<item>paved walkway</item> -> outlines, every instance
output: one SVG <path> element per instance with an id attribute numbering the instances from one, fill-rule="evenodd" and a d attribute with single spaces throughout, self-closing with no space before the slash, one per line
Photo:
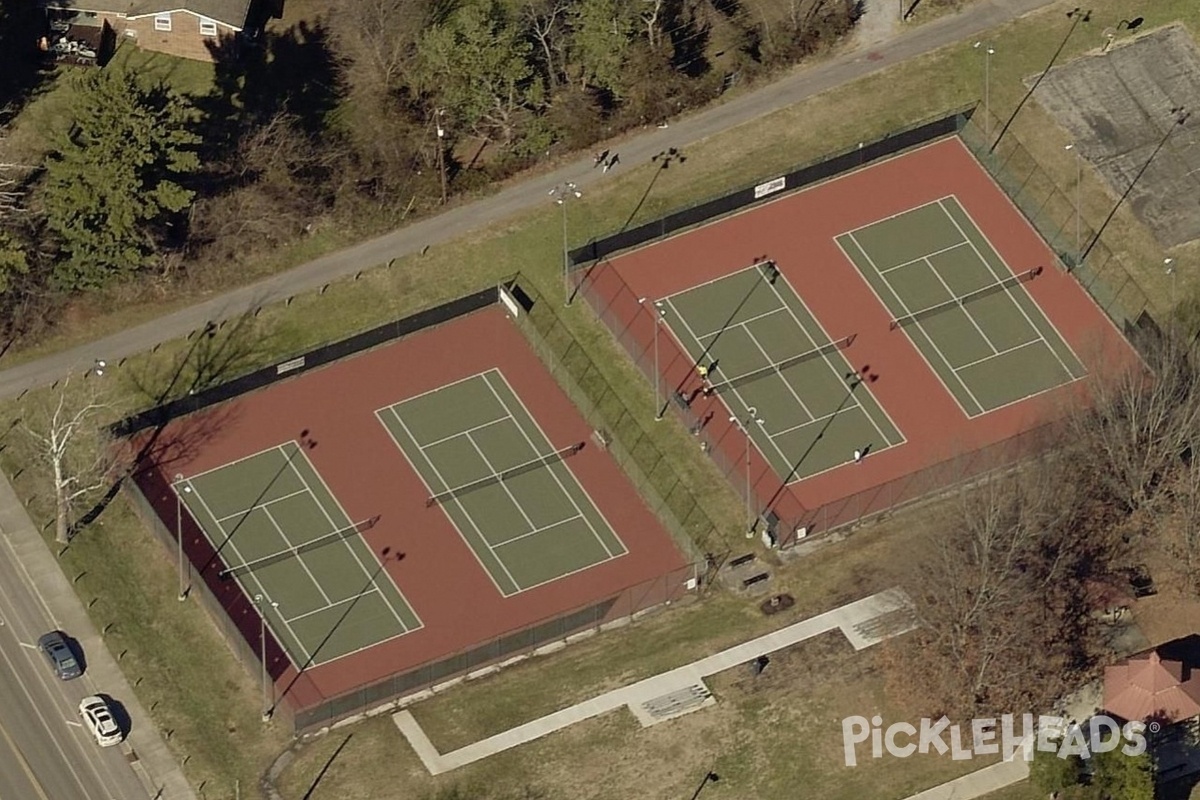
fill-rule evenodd
<path id="1" fill-rule="evenodd" d="M 138 758 L 130 762 L 148 794 L 158 800 L 196 800 L 196 796 L 168 748 L 91 621 L 73 587 L 63 573 L 55 556 L 39 532 L 5 476 L 0 472 L 0 529 L 7 547 L 0 551 L 0 558 L 12 557 L 48 615 L 58 628 L 69 632 L 80 642 L 87 657 L 86 679 L 121 701 L 134 723 L 123 747 L 127 755 L 132 751 Z"/>
<path id="2" fill-rule="evenodd" d="M 1029 766 L 1022 755 L 1018 754 L 1011 760 L 998 763 L 911 796 L 906 800 L 968 800 L 981 797 L 1027 778 L 1029 773 Z"/>
<path id="3" fill-rule="evenodd" d="M 496 194 L 460 206 L 366 242 L 320 258 L 251 285 L 237 289 L 110 336 L 0 372 L 0 397 L 12 397 L 26 389 L 48 384 L 74 370 L 90 366 L 97 357 L 115 364 L 120 358 L 140 353 L 159 343 L 182 337 L 212 321 L 224 320 L 269 303 L 315 289 L 328 282 L 406 256 L 547 203 L 547 190 L 568 180 L 586 188 L 614 176 L 594 171 L 591 157 L 584 157 L 552 171 L 515 182 Z M 980 0 L 961 13 L 902 29 L 890 41 L 868 44 L 813 65 L 799 68 L 783 79 L 673 122 L 668 129 L 652 129 L 614 144 L 625 165 L 643 164 L 668 147 L 682 148 L 769 113 L 951 43 L 970 39 L 985 31 L 1052 4 L 1055 0 Z"/>
<path id="4" fill-rule="evenodd" d="M 430 773 L 435 776 L 542 737 L 571 725 L 626 706 L 635 709 L 643 704 L 692 686 L 702 685 L 705 677 L 751 662 L 758 658 L 830 631 L 840 629 L 857 651 L 911 629 L 905 626 L 883 630 L 871 622 L 906 607 L 905 595 L 894 589 L 867 597 L 701 659 L 692 663 L 603 694 L 446 754 L 439 753 L 410 712 L 403 709 L 392 716 L 396 725 L 406 737 Z"/>

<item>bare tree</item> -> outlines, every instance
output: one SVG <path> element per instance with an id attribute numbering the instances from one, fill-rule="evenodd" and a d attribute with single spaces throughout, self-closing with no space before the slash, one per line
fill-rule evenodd
<path id="1" fill-rule="evenodd" d="M 419 34 L 427 25 L 432 12 L 431 4 L 425 0 L 356 0 L 339 6 L 338 13 L 330 16 L 328 21 L 333 49 L 342 66 L 352 90 L 379 96 L 393 94 L 407 84 L 406 74 L 416 53 L 416 44 Z"/>
<path id="2" fill-rule="evenodd" d="M 567 0 L 525 0 L 522 9 L 525 20 L 545 59 L 545 71 L 549 86 L 552 90 L 558 87 L 565 78 L 565 71 L 561 40 L 567 36 L 564 25 L 568 8 Z"/>
<path id="3" fill-rule="evenodd" d="M 902 581 L 911 598 L 920 629 L 892 644 L 888 661 L 889 686 L 901 687 L 926 710 L 965 716 L 984 711 L 1033 709 L 1055 697 L 1071 678 L 1087 666 L 1098 641 L 1084 597 L 1083 576 L 1106 560 L 1105 544 L 1080 533 L 1076 524 L 1079 502 L 1057 459 L 1048 455 L 1016 469 L 992 473 L 957 491 L 956 500 L 932 522 L 912 553 Z"/>
<path id="4" fill-rule="evenodd" d="M 1131 514 L 1145 508 L 1168 478 L 1200 425 L 1200 358 L 1183 332 L 1169 327 L 1159 333 L 1142 333 L 1137 340 L 1145 361 L 1124 364 L 1091 378 L 1087 401 L 1066 416 L 1074 457 L 1082 468 Z"/>
<path id="5" fill-rule="evenodd" d="M 98 376 L 84 379 L 67 376 L 40 402 L 30 403 L 21 427 L 35 449 L 35 455 L 51 473 L 54 496 L 56 541 L 65 544 L 70 541 L 74 520 L 74 512 L 78 505 L 113 479 L 116 458 L 104 422 L 110 407 L 101 397 Z"/>

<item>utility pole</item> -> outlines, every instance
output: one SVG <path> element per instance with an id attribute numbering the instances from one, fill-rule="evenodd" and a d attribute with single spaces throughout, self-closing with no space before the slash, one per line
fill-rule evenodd
<path id="1" fill-rule="evenodd" d="M 444 143 L 445 131 L 441 119 L 445 112 L 441 109 L 437 109 L 435 120 L 437 139 L 437 162 L 440 176 L 441 186 L 441 201 L 442 205 L 446 204 L 448 199 L 447 184 L 447 177 L 445 165 L 444 148 Z"/>
<path id="2" fill-rule="evenodd" d="M 1076 237 L 1076 245 L 1075 252 L 1077 263 L 1080 255 L 1082 246 L 1081 237 L 1081 191 L 1082 169 L 1082 157 L 1075 143 L 1066 145 L 1064 149 L 1068 151 L 1073 151 L 1075 157 L 1076 165 L 1075 200 L 1076 212 L 1075 217 Z"/>

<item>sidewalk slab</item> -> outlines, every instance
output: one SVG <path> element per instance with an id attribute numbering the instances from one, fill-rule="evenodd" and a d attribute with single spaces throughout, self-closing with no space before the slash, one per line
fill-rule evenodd
<path id="1" fill-rule="evenodd" d="M 705 678 L 830 631 L 840 629 L 852 644 L 866 646 L 856 627 L 879 617 L 905 610 L 909 606 L 907 597 L 896 588 L 862 599 L 772 632 L 685 665 L 594 697 L 445 754 L 439 754 L 411 713 L 403 709 L 392 716 L 399 730 L 407 737 L 429 772 L 435 775 L 461 767 L 502 751 L 524 744 L 574 724 L 627 706 L 639 721 L 646 715 L 639 706 L 703 684 Z M 686 713 L 713 705 L 716 699 L 687 709 Z M 875 638 L 872 644 L 902 631 Z"/>
<path id="2" fill-rule="evenodd" d="M 149 796 L 159 800 L 196 800 L 196 796 L 148 713 L 141 705 L 99 632 L 94 627 L 71 583 L 61 570 L 57 559 L 17 496 L 6 476 L 0 473 L 0 529 L 19 567 L 55 625 L 70 632 L 78 640 L 87 656 L 87 679 L 119 699 L 135 723 L 122 747 Z"/>

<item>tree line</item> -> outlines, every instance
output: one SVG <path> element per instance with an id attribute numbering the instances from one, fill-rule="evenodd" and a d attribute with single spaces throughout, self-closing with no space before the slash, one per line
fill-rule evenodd
<path id="1" fill-rule="evenodd" d="M 629 127 L 660 122 L 716 97 L 733 83 L 793 62 L 849 32 L 860 10 L 853 0 L 359 0 L 337 4 L 316 20 L 270 31 L 251 49 L 226 40 L 214 46 L 215 80 L 207 93 L 186 95 L 141 75 L 108 67 L 55 75 L 31 50 L 38 16 L 16 0 L 0 0 L 0 52 L 21 79 L 0 80 L 0 133 L 28 100 L 53 80 L 70 83 L 69 120 L 19 155 L 0 142 L 0 310 L 9 339 L 52 324 L 55 309 L 79 295 L 121 286 L 167 288 L 179 279 L 222 286 L 266 251 L 327 225 L 368 233 L 439 205 L 447 193 L 471 191 L 542 159 L 579 149 Z"/>
<path id="2" fill-rule="evenodd" d="M 1050 714 L 1059 699 L 1096 676 L 1123 654 L 1113 647 L 1119 628 L 1105 612 L 1116 598 L 1132 599 L 1131 577 L 1147 567 L 1158 587 L 1190 597 L 1200 588 L 1200 461 L 1193 447 L 1200 439 L 1200 356 L 1194 347 L 1195 331 L 1171 322 L 1162 330 L 1134 335 L 1144 360 L 1120 366 L 1102 354 L 1092 361 L 1109 369 L 1090 376 L 1041 443 L 1040 453 L 1015 467 L 998 470 L 954 492 L 949 502 L 936 506 L 899 577 L 912 599 L 921 628 L 889 645 L 886 671 L 891 691 L 921 713 L 966 719 L 1004 714 Z"/>

